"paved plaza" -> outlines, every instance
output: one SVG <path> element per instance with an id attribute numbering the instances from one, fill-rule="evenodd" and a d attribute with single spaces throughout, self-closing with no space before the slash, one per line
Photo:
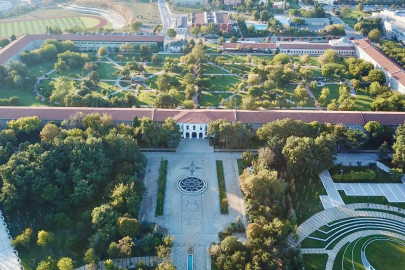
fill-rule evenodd
<path id="1" fill-rule="evenodd" d="M 187 256 L 190 246 L 194 251 L 194 269 L 199 270 L 210 269 L 210 258 L 207 250 L 211 244 L 219 241 L 218 233 L 233 222 L 240 215 L 245 222 L 243 197 L 239 187 L 237 160 L 242 153 L 215 153 L 208 144 L 208 140 L 200 139 L 183 139 L 176 153 L 144 153 L 148 160 L 147 174 L 145 180 L 147 191 L 141 210 L 141 216 L 145 215 L 147 220 L 155 222 L 168 229 L 168 233 L 174 236 L 173 260 L 178 269 L 187 269 Z M 164 209 L 164 216 L 155 217 L 155 212 L 157 193 L 157 180 L 161 156 L 168 160 L 168 168 Z M 229 202 L 229 215 L 220 215 L 217 175 L 216 170 L 216 160 L 222 160 L 224 169 L 225 181 L 227 192 L 227 198 Z M 208 187 L 200 194 L 183 194 L 178 187 L 178 180 L 184 177 L 191 177 L 200 178 L 206 181 Z"/>

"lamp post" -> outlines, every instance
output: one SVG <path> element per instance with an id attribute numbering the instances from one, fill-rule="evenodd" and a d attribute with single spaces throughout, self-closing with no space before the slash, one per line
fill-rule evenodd
<path id="1" fill-rule="evenodd" d="M 343 171 L 343 169 L 341 169 L 340 172 L 339 184 L 341 184 L 341 178 Z"/>

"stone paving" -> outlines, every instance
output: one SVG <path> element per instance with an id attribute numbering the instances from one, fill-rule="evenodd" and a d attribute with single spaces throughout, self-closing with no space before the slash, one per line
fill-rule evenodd
<path id="1" fill-rule="evenodd" d="M 331 176 L 330 177 L 329 171 L 325 170 L 327 171 L 322 172 L 319 176 L 328 195 L 321 195 L 320 198 L 324 209 L 345 205 L 339 193 L 336 188 Z"/>
<path id="2" fill-rule="evenodd" d="M 149 221 L 153 221 L 168 229 L 168 233 L 175 237 L 173 251 L 173 260 L 178 269 L 187 269 L 187 254 L 190 247 L 194 249 L 194 270 L 205 270 L 211 268 L 208 250 L 211 243 L 219 241 L 217 233 L 232 223 L 240 215 L 245 222 L 245 214 L 242 194 L 239 188 L 238 175 L 238 169 L 236 159 L 241 157 L 241 153 L 215 153 L 208 144 L 208 140 L 200 139 L 182 139 L 181 143 L 176 152 L 165 153 L 161 152 L 148 152 L 144 153 L 149 162 L 146 171 L 145 184 L 148 189 L 142 204 L 140 216 L 144 215 Z M 168 159 L 168 169 L 164 207 L 164 216 L 154 217 L 157 197 L 157 180 L 161 157 Z M 219 204 L 218 186 L 215 160 L 223 160 L 225 180 L 227 192 L 227 198 L 229 202 L 229 215 L 220 215 Z M 194 176 L 202 178 L 207 182 L 207 188 L 203 193 L 195 195 L 188 195 L 181 193 L 177 186 L 178 180 L 185 176 Z"/>
<path id="3" fill-rule="evenodd" d="M 335 186 L 337 190 L 343 190 L 347 196 L 385 196 L 389 202 L 405 202 L 405 184 L 386 183 L 382 184 L 374 183 L 336 183 Z"/>

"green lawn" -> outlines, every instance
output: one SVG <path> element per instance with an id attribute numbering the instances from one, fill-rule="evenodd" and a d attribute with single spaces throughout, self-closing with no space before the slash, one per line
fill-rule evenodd
<path id="1" fill-rule="evenodd" d="M 293 203 L 295 207 L 297 216 L 297 223 L 300 224 L 315 214 L 319 212 L 324 210 L 324 209 L 320 200 L 319 195 L 325 195 L 327 194 L 323 186 L 321 181 L 318 176 L 311 178 L 307 177 L 301 180 L 296 179 L 294 182 L 295 188 L 296 193 L 292 197 Z"/>
<path id="2" fill-rule="evenodd" d="M 140 57 L 139 53 L 125 53 L 121 52 L 119 53 L 109 53 L 108 57 L 112 59 L 112 60 L 119 61 L 119 58 L 118 60 L 117 55 L 123 55 L 122 62 L 135 61 L 140 61 Z"/>
<path id="3" fill-rule="evenodd" d="M 246 94 L 240 93 L 235 96 L 236 100 L 237 98 L 237 105 L 240 106 L 242 99 L 248 95 Z"/>
<path id="4" fill-rule="evenodd" d="M 161 60 L 164 61 L 166 57 L 173 58 L 181 59 L 179 58 L 185 54 L 181 53 L 174 53 L 172 54 L 156 54 L 160 57 L 159 58 L 163 59 Z"/>
<path id="5" fill-rule="evenodd" d="M 292 9 L 301 9 L 301 5 L 300 7 L 295 1 L 288 1 L 289 5 L 289 8 Z"/>
<path id="6" fill-rule="evenodd" d="M 162 157 L 161 163 L 160 170 L 159 168 L 158 185 L 158 192 L 156 208 L 155 215 L 159 216 L 163 215 L 164 211 L 164 200 L 166 185 L 167 172 L 168 160 L 163 160 L 163 158 Z"/>
<path id="7" fill-rule="evenodd" d="M 208 64 L 203 64 L 202 66 L 202 70 L 203 74 L 228 74 L 230 73 L 226 71 L 221 69 L 214 65 Z M 226 65 L 225 68 L 227 68 Z"/>
<path id="8" fill-rule="evenodd" d="M 56 71 L 50 74 L 49 77 L 52 78 L 56 78 L 60 76 L 67 76 L 73 78 L 81 78 L 85 77 L 88 73 L 89 72 L 81 67 L 78 68 L 68 69 L 67 71 L 60 73 L 56 72 Z"/>
<path id="9" fill-rule="evenodd" d="M 100 21 L 98 19 L 86 17 L 69 17 L 67 18 L 58 18 L 46 19 L 27 21 L 20 21 L 12 22 L 0 23 L 0 36 L 4 37 L 8 37 L 12 35 L 18 35 L 22 33 L 35 34 L 46 33 L 46 26 L 59 26 L 62 30 L 76 26 L 83 27 L 93 27 L 99 24 Z"/>
<path id="10" fill-rule="evenodd" d="M 369 111 L 371 110 L 370 105 L 373 102 L 374 98 L 373 96 L 364 90 L 362 89 L 358 89 L 356 92 L 357 96 L 355 102 L 355 110 L 364 111 Z"/>
<path id="11" fill-rule="evenodd" d="M 137 96 L 139 104 L 142 105 L 153 105 L 153 103 L 156 97 L 156 94 L 152 92 L 148 91 L 141 91 L 139 95 Z"/>
<path id="12" fill-rule="evenodd" d="M 370 15 L 371 14 L 366 13 L 362 11 L 359 11 L 355 9 L 351 9 L 350 11 L 351 12 L 344 16 L 343 15 L 342 21 L 344 21 L 349 27 L 353 28 L 354 26 L 357 22 L 357 18 L 364 17 L 366 17 Z"/>
<path id="13" fill-rule="evenodd" d="M 365 253 L 367 259 L 374 269 L 383 270 L 402 270 L 405 263 L 405 243 L 401 240 L 391 237 L 379 235 L 371 235 L 352 242 L 343 246 L 340 250 L 336 258 L 333 266 L 333 270 L 353 270 L 364 269 L 361 258 L 361 247 L 367 242 L 368 244 Z M 372 241 L 370 240 L 377 238 L 383 238 L 387 240 Z M 403 245 L 389 240 L 390 239 L 401 242 Z M 343 266 L 342 263 L 342 257 L 343 259 Z"/>
<path id="14" fill-rule="evenodd" d="M 223 164 L 222 160 L 216 160 L 216 166 L 218 185 L 218 189 L 220 205 L 220 210 L 221 214 L 228 214 L 228 203 L 226 195 L 226 190 L 224 176 Z"/>
<path id="15" fill-rule="evenodd" d="M 310 56 L 307 64 L 310 66 L 318 66 L 320 65 L 318 59 L 320 58 L 317 56 Z M 296 55 L 295 56 L 291 56 L 291 57 L 295 63 L 300 63 L 300 56 Z"/>
<path id="16" fill-rule="evenodd" d="M 231 71 L 231 73 L 236 74 L 246 74 L 250 73 L 251 69 L 251 66 L 247 65 L 231 64 L 227 64 L 223 67 Z"/>
<path id="17" fill-rule="evenodd" d="M 344 191 L 340 190 L 339 189 L 339 193 L 343 200 L 345 204 L 362 203 L 370 203 L 387 205 L 394 206 L 396 207 L 405 209 L 405 203 L 392 203 L 387 201 L 386 197 L 382 196 L 372 196 L 368 197 L 364 196 L 349 196 L 345 195 Z"/>
<path id="18" fill-rule="evenodd" d="M 221 102 L 222 98 L 226 98 L 232 95 L 230 94 L 232 93 L 224 93 L 220 94 L 216 93 L 201 93 L 200 96 L 199 106 L 206 106 L 207 103 L 210 106 L 216 106 Z"/>
<path id="19" fill-rule="evenodd" d="M 38 91 L 46 97 L 49 97 L 51 94 L 53 90 L 53 84 L 55 81 L 56 80 L 43 79 L 45 80 L 41 80 L 37 87 Z"/>
<path id="20" fill-rule="evenodd" d="M 211 79 L 210 76 L 202 76 L 203 78 L 206 77 L 210 78 L 211 80 L 212 85 L 214 85 L 214 91 L 227 91 L 231 88 L 235 86 L 236 83 L 240 83 L 242 79 L 236 76 L 223 76 L 223 78 L 221 78 L 220 74 L 218 77 L 218 75 L 214 78 L 216 79 Z"/>
<path id="21" fill-rule="evenodd" d="M 44 61 L 38 64 L 31 66 L 27 67 L 27 76 L 31 76 L 40 77 L 44 74 L 45 74 L 51 70 L 54 69 L 54 64 L 56 63 L 56 59 L 55 61 Z M 42 66 L 42 70 L 41 68 Z"/>
<path id="22" fill-rule="evenodd" d="M 202 1 L 200 2 L 195 2 L 200 4 L 195 5 L 181 5 L 179 4 L 175 6 L 175 9 L 170 1 L 168 4 L 170 8 L 173 13 L 185 13 L 200 12 L 204 7 L 203 5 L 199 5 L 203 3 Z"/>
<path id="23" fill-rule="evenodd" d="M 163 63 L 155 64 L 157 63 L 147 63 L 146 68 L 145 66 L 145 71 L 148 73 L 157 73 L 161 71 L 162 71 L 162 69 Z"/>
<path id="24" fill-rule="evenodd" d="M 286 91 L 286 99 L 292 100 L 294 102 L 298 102 L 299 100 L 295 98 L 294 92 L 295 88 L 299 85 L 294 84 L 290 84 L 285 87 L 275 88 L 276 92 L 281 95 Z M 314 107 L 315 105 L 313 99 L 308 96 L 310 95 L 307 95 L 308 100 L 307 101 L 305 106 L 303 107 Z"/>
<path id="25" fill-rule="evenodd" d="M 328 255 L 326 254 L 305 254 L 304 253 L 303 258 L 304 256 L 305 270 L 323 270 L 325 269 L 328 258 Z"/>
<path id="26" fill-rule="evenodd" d="M 333 99 L 338 99 L 339 97 L 339 89 L 340 85 L 338 84 L 329 84 L 319 87 L 317 87 L 316 90 L 312 90 L 312 92 L 316 98 L 317 100 L 321 94 L 322 88 L 329 88 L 330 92 L 330 93 L 327 99 L 327 105 Z"/>
<path id="27" fill-rule="evenodd" d="M 157 84 L 156 84 L 158 77 L 159 76 L 154 76 L 146 80 L 146 83 L 150 86 L 151 86 L 152 89 L 157 89 Z"/>
<path id="28" fill-rule="evenodd" d="M 50 104 L 48 103 L 44 103 L 36 99 L 36 95 L 32 91 L 20 89 L 4 87 L 0 87 L 0 98 L 3 99 L 7 99 L 13 96 L 18 96 L 20 100 L 19 106 L 50 106 Z"/>
<path id="29" fill-rule="evenodd" d="M 96 70 L 99 74 L 101 79 L 107 79 L 112 80 L 117 78 L 117 75 L 113 75 L 114 72 L 118 70 L 118 69 L 113 63 L 109 63 L 103 62 L 105 63 L 100 63 Z"/>

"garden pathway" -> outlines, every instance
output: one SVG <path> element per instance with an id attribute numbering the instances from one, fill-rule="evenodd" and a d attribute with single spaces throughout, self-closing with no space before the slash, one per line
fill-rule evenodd
<path id="1" fill-rule="evenodd" d="M 126 258 L 114 259 L 112 260 L 115 266 L 117 267 L 121 267 L 124 269 L 131 269 L 135 268 L 137 263 L 140 261 L 144 262 L 144 263 L 149 266 L 155 266 L 158 260 L 156 256 L 145 256 L 143 257 L 136 257 Z M 106 261 L 99 261 L 98 263 L 99 267 L 98 270 L 103 270 L 105 269 L 104 262 Z M 75 269 L 73 270 L 87 270 L 86 266 L 82 266 Z"/>
<path id="2" fill-rule="evenodd" d="M 375 204 L 357 203 L 326 209 L 314 215 L 300 225 L 297 229 L 297 233 L 298 237 L 295 240 L 293 234 L 290 235 L 287 240 L 290 245 L 296 247 L 311 234 L 319 228 L 335 221 L 358 217 L 373 217 L 395 222 L 399 222 L 405 224 L 405 218 L 403 217 L 405 210 L 397 207 Z M 393 236 L 405 240 L 405 236 L 382 229 L 378 229 L 378 225 L 376 224 L 374 229 L 364 229 L 353 233 L 345 232 L 349 234 L 335 245 L 332 250 L 327 250 L 320 248 L 313 248 L 315 249 L 305 248 L 301 250 L 305 254 L 319 254 L 323 253 L 329 255 L 327 263 L 326 270 L 332 270 L 333 264 L 337 254 L 342 247 L 348 242 L 351 242 L 359 238 L 371 235 L 384 235 Z M 374 211 L 367 211 L 363 209 L 369 209 Z M 391 213 L 397 213 L 400 215 L 393 214 Z M 389 213 L 383 211 L 391 211 Z"/>
<path id="3" fill-rule="evenodd" d="M 369 197 L 374 196 L 385 196 L 388 201 L 393 203 L 400 202 L 405 202 L 405 183 L 398 184 L 394 183 L 384 183 L 380 184 L 376 183 L 335 183 L 334 185 L 337 190 L 343 190 L 347 196 L 365 196 Z"/>
<path id="4" fill-rule="evenodd" d="M 329 171 L 325 170 L 319 176 L 325 189 L 327 193 L 327 195 L 320 195 L 320 198 L 323 205 L 325 209 L 331 208 L 339 206 L 345 205 L 333 181 L 331 175 L 330 177 Z"/>
<path id="5" fill-rule="evenodd" d="M 314 101 L 316 105 L 317 110 L 322 110 L 322 108 L 318 103 L 314 95 L 308 86 L 306 84 L 305 88 L 307 91 L 309 95 Z"/>

